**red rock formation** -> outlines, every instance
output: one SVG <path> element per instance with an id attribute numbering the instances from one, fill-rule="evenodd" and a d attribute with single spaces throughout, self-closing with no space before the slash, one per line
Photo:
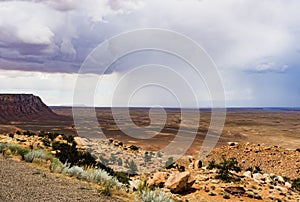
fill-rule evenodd
<path id="1" fill-rule="evenodd" d="M 7 123 L 11 121 L 26 121 L 41 120 L 57 118 L 58 117 L 48 106 L 44 104 L 40 98 L 31 94 L 0 94 L 0 123 Z"/>

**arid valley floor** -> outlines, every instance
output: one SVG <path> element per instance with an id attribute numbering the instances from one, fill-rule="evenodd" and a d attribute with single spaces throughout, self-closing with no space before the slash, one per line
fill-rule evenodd
<path id="1" fill-rule="evenodd" d="M 225 124 L 221 135 L 217 145 L 225 145 L 229 142 L 240 142 L 263 143 L 269 145 L 275 145 L 290 149 L 294 149 L 299 148 L 300 142 L 300 111 L 288 109 L 228 109 L 227 111 Z M 97 133 L 104 134 L 108 138 L 114 138 L 129 144 L 135 144 L 146 150 L 159 150 L 173 140 L 179 129 L 180 110 L 176 109 L 167 109 L 167 120 L 158 120 L 159 124 L 165 123 L 163 130 L 156 130 L 155 125 L 148 131 L 145 127 L 150 124 L 149 109 L 143 108 L 130 108 L 130 116 L 136 125 L 127 125 L 127 132 L 131 130 L 129 127 L 144 127 L 144 131 L 148 132 L 153 132 L 153 137 L 148 139 L 140 139 L 131 137 L 130 134 L 126 134 L 119 129 L 114 120 L 110 108 L 96 108 L 96 112 L 99 123 L 99 126 L 94 123 L 89 124 L 89 118 L 94 116 L 87 113 L 92 111 L 81 108 L 81 115 L 84 120 L 85 128 L 81 134 L 89 133 L 93 133 L 93 137 L 97 137 Z M 0 132 L 7 132 L 19 130 L 42 131 L 50 131 L 62 133 L 69 135 L 76 135 L 76 125 L 74 125 L 71 107 L 52 107 L 53 111 L 59 115 L 63 115 L 59 119 L 55 119 L 39 121 L 21 122 L 13 122 L 8 125 L 0 125 Z M 185 125 L 181 128 L 187 135 L 197 130 L 197 135 L 191 148 L 189 149 L 188 154 L 194 154 L 199 151 L 204 138 L 207 132 L 211 118 L 211 114 L 209 110 L 187 110 L 193 117 L 196 113 L 200 113 L 199 127 L 192 125 Z M 122 117 L 126 110 L 121 108 L 117 110 L 117 117 Z M 132 120 L 122 120 L 124 125 Z"/>
<path id="2" fill-rule="evenodd" d="M 300 175 L 300 122 L 300 111 L 296 109 L 228 109 L 223 130 L 215 148 L 205 159 L 201 159 L 201 166 L 199 162 L 199 151 L 206 135 L 211 121 L 211 111 L 207 109 L 198 110 L 186 108 L 184 112 L 177 109 L 167 109 L 165 118 L 159 109 L 133 108 L 129 109 L 129 118 L 125 108 L 115 108 L 113 116 L 111 108 L 76 108 L 74 113 L 70 107 L 52 107 L 51 109 L 59 116 L 44 117 L 30 120 L 25 117 L 22 121 L 13 121 L 0 125 L 0 144 L 8 144 L 8 150 L 13 145 L 19 145 L 26 148 L 33 147 L 32 153 L 41 148 L 49 152 L 57 154 L 58 150 L 54 149 L 55 140 L 65 142 L 60 135 L 51 142 L 48 136 L 39 135 L 29 136 L 25 134 L 27 130 L 40 134 L 41 131 L 62 133 L 67 135 L 80 136 L 76 141 L 79 149 L 87 150 L 101 162 L 108 161 L 108 166 L 119 173 L 129 168 L 125 162 L 135 161 L 139 171 L 137 175 L 130 177 L 130 185 L 123 185 L 122 190 L 115 190 L 112 198 L 106 198 L 96 192 L 102 187 L 90 182 L 79 186 L 75 183 L 82 183 L 82 174 L 67 174 L 66 184 L 70 185 L 70 189 L 90 190 L 88 194 L 93 194 L 93 198 L 80 198 L 80 196 L 73 196 L 83 201 L 96 200 L 100 199 L 104 201 L 132 201 L 136 196 L 137 191 L 144 181 L 143 189 L 147 189 L 151 186 L 160 187 L 160 191 L 168 194 L 176 201 L 204 202 L 219 201 L 300 201 L 300 191 L 293 187 L 295 183 L 299 183 Z M 20 182 L 18 186 L 14 186 L 15 176 L 21 176 L 20 170 L 24 169 L 28 172 L 25 179 L 29 179 L 31 188 L 25 195 L 36 194 L 34 187 L 37 181 L 47 185 L 47 180 L 51 180 L 50 184 L 55 184 L 56 178 L 50 177 L 49 168 L 49 160 L 39 160 L 30 165 L 35 171 L 22 162 L 15 164 L 14 169 L 4 165 L 10 165 L 11 158 L 20 162 L 20 157 L 10 157 L 11 153 L 4 149 L 1 168 L 1 176 L 7 180 L 8 184 L 1 184 L 13 192 L 0 192 L 0 196 L 4 201 L 8 201 L 17 196 L 25 181 Z M 191 141 L 192 144 L 182 158 L 176 161 L 177 167 L 171 168 L 163 168 L 169 157 L 164 154 L 161 157 L 158 151 L 171 144 L 179 131 L 181 131 L 181 141 Z M 233 176 L 240 181 L 227 182 L 216 178 L 220 168 L 208 168 L 215 159 L 217 164 L 222 165 L 222 156 L 236 159 L 241 172 L 230 171 L 229 175 Z M 144 135 L 132 137 L 136 128 L 141 128 Z M 51 201 L 50 189 L 46 189 L 40 191 L 48 194 L 44 201 Z M 12 170 L 16 170 L 17 174 L 7 176 Z M 182 120 L 183 113 L 188 115 L 186 121 Z M 138 150 L 131 149 L 130 145 L 138 146 Z M 123 159 L 122 163 L 117 163 L 116 159 Z M 52 197 L 60 198 L 60 192 Z M 29 172 L 33 173 L 38 176 L 31 177 Z M 44 180 L 44 176 L 49 174 L 49 178 Z M 73 167 L 64 169 L 69 172 Z M 44 144 L 47 138 L 49 145 Z M 192 137 L 195 130 L 196 136 Z M 66 171 L 61 171 L 59 176 Z M 196 119 L 200 114 L 200 120 Z M 90 172 L 81 170 L 80 172 Z"/>

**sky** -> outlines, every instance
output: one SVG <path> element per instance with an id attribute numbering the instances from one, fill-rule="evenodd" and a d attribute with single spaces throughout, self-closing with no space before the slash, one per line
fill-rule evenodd
<path id="1" fill-rule="evenodd" d="M 300 75 L 300 0 L 246 0 L 242 1 L 234 0 L 219 1 L 215 0 L 62 0 L 33 0 L 11 1 L 0 1 L 0 93 L 32 93 L 41 97 L 46 104 L 55 105 L 90 104 L 88 103 L 73 103 L 74 90 L 81 66 L 89 54 L 99 45 L 112 37 L 128 31 L 147 28 L 154 28 L 168 30 L 184 35 L 192 40 L 205 50 L 216 65 L 223 84 L 226 103 L 226 107 L 300 107 L 300 84 L 298 80 Z M 105 74 L 97 75 L 87 72 L 86 81 L 87 85 L 92 78 L 102 78 L 95 91 L 93 104 L 97 106 L 110 106 L 114 97 L 118 98 L 117 105 L 121 106 L 129 103 L 135 106 L 179 106 L 176 98 L 180 98 L 185 107 L 194 107 L 193 102 L 189 102 L 190 97 L 185 95 L 185 89 L 174 77 L 162 79 L 175 81 L 169 89 L 165 89 L 158 85 L 149 87 L 137 86 L 135 94 L 128 98 L 126 87 L 134 85 L 138 79 L 156 78 L 160 70 L 148 64 L 159 64 L 173 68 L 178 73 L 188 82 L 200 107 L 210 106 L 211 102 L 210 92 L 205 87 L 205 81 L 198 80 L 190 70 L 189 66 L 178 59 L 164 53 L 150 52 L 145 51 L 120 58 Z M 135 67 L 144 65 L 151 69 L 152 74 L 142 71 L 137 71 L 126 77 Z M 122 80 L 122 91 L 116 89 Z"/>

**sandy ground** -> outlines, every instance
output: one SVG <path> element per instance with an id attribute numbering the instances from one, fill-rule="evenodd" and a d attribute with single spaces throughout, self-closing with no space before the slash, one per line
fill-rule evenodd
<path id="1" fill-rule="evenodd" d="M 77 180 L 66 179 L 57 177 L 47 173 L 40 171 L 35 168 L 24 162 L 17 162 L 13 160 L 9 159 L 4 159 L 1 154 L 0 159 L 0 202 L 32 202 L 39 201 L 37 202 L 56 201 L 67 201 L 71 202 L 78 201 L 89 201 L 105 202 L 110 201 L 115 202 L 120 201 L 109 197 L 102 196 L 95 190 L 85 189 L 88 185 L 87 183 L 81 182 Z"/>

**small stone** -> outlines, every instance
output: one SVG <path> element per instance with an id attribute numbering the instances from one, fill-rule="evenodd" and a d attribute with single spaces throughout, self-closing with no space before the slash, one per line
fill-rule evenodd
<path id="1" fill-rule="evenodd" d="M 243 176 L 250 178 L 252 178 L 252 174 L 251 171 L 247 171 L 243 173 Z"/>
<path id="2" fill-rule="evenodd" d="M 280 182 L 284 183 L 285 182 L 282 176 L 277 176 L 277 178 L 276 178 L 278 182 Z"/>
<path id="3" fill-rule="evenodd" d="M 258 173 L 254 173 L 253 176 L 254 181 L 258 182 L 259 183 L 266 183 L 264 182 L 265 178 L 262 174 Z"/>
<path id="4" fill-rule="evenodd" d="M 274 188 L 280 191 L 286 191 L 286 188 L 279 186 L 275 186 Z"/>
<path id="5" fill-rule="evenodd" d="M 289 182 L 285 182 L 285 185 L 287 188 L 291 188 L 292 186 Z"/>
<path id="6" fill-rule="evenodd" d="M 230 187 L 226 187 L 225 190 L 227 192 L 233 195 L 241 195 L 245 193 L 246 191 L 243 187 L 239 187 L 231 186 Z"/>

